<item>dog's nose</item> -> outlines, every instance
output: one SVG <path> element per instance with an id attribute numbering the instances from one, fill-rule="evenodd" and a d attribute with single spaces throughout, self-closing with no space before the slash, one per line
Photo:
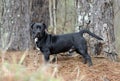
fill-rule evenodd
<path id="1" fill-rule="evenodd" d="M 40 31 L 36 31 L 36 34 L 40 34 Z"/>
<path id="2" fill-rule="evenodd" d="M 40 32 L 36 33 L 39 34 L 40 34 Z"/>

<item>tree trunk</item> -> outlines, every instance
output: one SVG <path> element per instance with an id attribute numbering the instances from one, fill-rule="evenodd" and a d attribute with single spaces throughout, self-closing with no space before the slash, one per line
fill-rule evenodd
<path id="1" fill-rule="evenodd" d="M 114 0 L 114 22 L 115 32 L 116 42 L 115 40 L 116 44 L 115 42 L 116 45 L 116 49 L 119 55 L 120 55 L 120 49 L 119 51 L 120 47 L 120 30 L 119 32 L 120 28 L 120 21 L 119 23 L 120 17 L 120 3 L 119 5 L 120 1 L 120 0 Z"/>
<path id="2" fill-rule="evenodd" d="M 56 4 L 56 0 L 53 0 L 53 16 L 54 20 L 53 18 L 54 24 L 54 34 L 56 34 L 56 9 L 57 11 Z"/>
<path id="3" fill-rule="evenodd" d="M 0 37 L 1 41 L 0 39 L 1 44 L 0 46 L 2 50 L 7 50 L 9 48 L 11 50 L 23 50 L 28 49 L 31 47 L 30 30 L 29 32 L 30 28 L 30 25 L 29 27 L 30 22 L 41 22 L 41 21 L 48 25 L 49 23 L 48 0 L 47 1 L 41 0 L 2 0 L 2 9 L 1 8 L 0 10 L 2 10 L 1 12 L 2 17 L 0 29 Z"/>
<path id="4" fill-rule="evenodd" d="M 50 22 L 50 27 L 53 27 L 53 9 L 52 11 L 53 8 L 53 4 L 52 6 L 53 0 L 49 0 L 49 10 Z"/>
<path id="5" fill-rule="evenodd" d="M 31 14 L 32 12 L 31 17 L 31 21 L 34 22 L 44 22 L 48 27 L 49 23 L 49 18 L 50 20 L 49 15 L 49 0 L 32 0 L 32 4 L 31 7 L 32 5 L 31 10 Z"/>
<path id="6" fill-rule="evenodd" d="M 1 30 L 1 23 L 2 15 L 2 11 L 3 5 L 2 4 L 2 0 L 0 0 L 0 6 L 1 4 L 0 9 L 0 32 Z M 1 32 L 0 35 L 0 42 L 2 42 L 1 39 Z M 2 47 L 2 43 L 0 43 L 0 49 Z"/>
<path id="7" fill-rule="evenodd" d="M 29 6 L 29 2 L 28 2 L 29 0 L 3 0 L 2 4 L 3 3 L 2 7 L 3 6 L 2 12 L 1 29 L 0 28 L 1 36 L 1 44 L 2 42 L 1 49 L 4 50 L 9 50 L 7 49 L 16 50 L 24 50 L 29 48 L 30 44 L 30 40 L 29 27 L 30 29 L 29 24 L 30 20 L 29 11 L 30 11 Z"/>
<path id="8" fill-rule="evenodd" d="M 67 16 L 67 4 L 66 0 L 64 2 L 65 9 L 64 10 L 64 16 L 63 29 L 63 35 L 65 31 L 66 22 Z"/>
<path id="9" fill-rule="evenodd" d="M 75 0 L 78 1 L 77 5 L 75 6 L 77 6 L 78 22 L 78 27 L 77 25 L 76 30 L 78 30 L 82 28 L 88 29 L 92 32 L 93 32 L 103 38 L 105 43 L 104 46 L 104 51 L 110 52 L 115 51 L 115 47 L 114 43 L 115 41 L 114 30 L 114 26 L 113 21 L 114 17 L 113 4 L 112 0 L 106 0 L 108 1 L 102 0 Z M 90 47 L 94 47 L 94 43 L 98 42 L 98 40 L 93 40 L 95 39 L 90 37 L 90 40 L 88 36 L 87 36 L 88 38 Z"/>
<path id="10" fill-rule="evenodd" d="M 50 21 L 50 27 L 54 28 L 53 29 L 52 33 L 56 34 L 56 24 L 57 20 L 56 16 L 57 6 L 57 1 L 55 0 L 49 0 L 49 9 Z"/>

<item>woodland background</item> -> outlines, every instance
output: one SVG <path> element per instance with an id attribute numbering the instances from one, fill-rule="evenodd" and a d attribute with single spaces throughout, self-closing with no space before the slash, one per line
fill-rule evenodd
<path id="1" fill-rule="evenodd" d="M 5 50 L 7 49 L 12 50 L 21 50 L 30 49 L 32 45 L 31 46 L 30 31 L 30 23 L 33 22 L 43 22 L 49 26 L 49 31 L 50 33 L 59 34 L 75 32 L 77 32 L 81 29 L 87 29 L 102 37 L 104 40 L 104 47 L 105 51 L 110 52 L 115 51 L 119 51 L 119 36 L 117 36 L 119 32 L 120 31 L 117 31 L 119 27 L 119 20 L 118 22 L 119 16 L 119 3 L 118 5 L 119 0 L 100 0 L 102 1 L 94 0 L 60 0 L 62 1 L 54 0 L 29 0 L 23 1 L 5 0 L 1 0 L 1 9 L 0 7 L 1 14 L 0 20 L 1 19 L 1 26 L 0 32 L 1 30 L 0 37 L 1 41 L 0 47 Z M 86 37 L 89 42 L 89 44 L 91 47 L 95 47 L 90 45 L 95 45 L 93 44 L 98 43 L 98 41 L 94 41 L 94 38 Z M 116 43 L 116 48 L 115 45 L 115 41 Z M 115 49 L 117 48 L 118 50 Z"/>
<path id="2" fill-rule="evenodd" d="M 120 35 L 120 22 L 119 24 L 120 16 L 120 0 L 0 0 L 0 76 L 0 81 L 120 81 L 120 58 L 119 60 L 120 52 Z M 80 29 L 87 29 L 103 38 L 104 41 L 101 41 L 97 40 L 86 34 L 83 36 L 86 38 L 88 46 L 88 50 L 94 64 L 92 67 L 88 67 L 84 64 L 82 62 L 82 58 L 79 56 L 75 56 L 71 57 L 67 56 L 64 56 L 67 53 L 63 53 L 63 56 L 62 55 L 58 55 L 58 60 L 57 64 L 51 64 L 47 66 L 44 66 L 43 62 L 42 55 L 39 51 L 39 55 L 35 50 L 33 50 L 34 46 L 33 39 L 32 41 L 30 30 L 30 24 L 33 22 L 44 22 L 48 27 L 48 33 L 55 34 L 64 34 L 68 33 L 79 32 Z M 95 54 L 96 47 L 97 47 L 99 54 L 97 57 Z M 98 44 L 101 43 L 100 45 Z"/>

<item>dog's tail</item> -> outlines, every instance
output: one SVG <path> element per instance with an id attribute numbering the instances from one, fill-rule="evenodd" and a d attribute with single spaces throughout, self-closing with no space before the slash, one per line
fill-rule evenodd
<path id="1" fill-rule="evenodd" d="M 94 37 L 99 40 L 104 40 L 102 38 L 93 33 L 88 30 L 80 30 L 80 34 L 82 37 L 84 33 L 87 33 L 93 37 Z"/>

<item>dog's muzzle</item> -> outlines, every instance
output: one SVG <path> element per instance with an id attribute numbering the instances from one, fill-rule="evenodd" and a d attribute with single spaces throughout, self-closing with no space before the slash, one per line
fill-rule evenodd
<path id="1" fill-rule="evenodd" d="M 41 37 L 41 33 L 37 33 L 35 37 Z"/>

